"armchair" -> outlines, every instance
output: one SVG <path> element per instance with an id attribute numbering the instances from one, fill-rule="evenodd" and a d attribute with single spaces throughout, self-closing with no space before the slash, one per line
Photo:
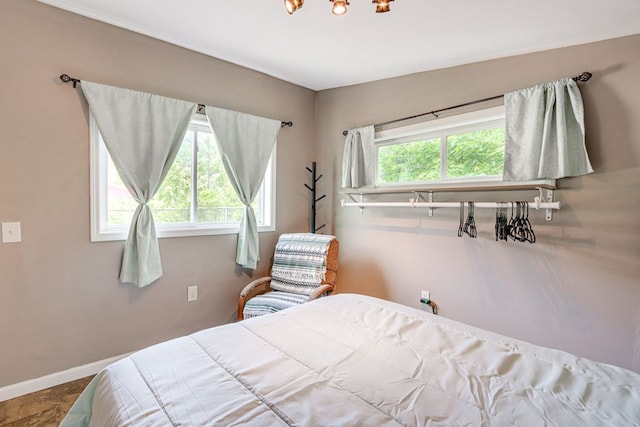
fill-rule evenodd
<path id="1" fill-rule="evenodd" d="M 257 279 L 248 284 L 241 292 L 238 304 L 238 320 L 254 317 L 274 312 L 315 299 L 321 296 L 335 291 L 335 284 L 337 276 L 339 241 L 333 236 L 307 233 L 282 234 L 276 244 L 270 276 Z"/>

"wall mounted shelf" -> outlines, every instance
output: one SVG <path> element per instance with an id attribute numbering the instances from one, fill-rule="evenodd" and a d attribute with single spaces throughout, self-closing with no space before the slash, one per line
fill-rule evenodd
<path id="1" fill-rule="evenodd" d="M 539 188 L 550 190 L 557 190 L 557 185 L 556 180 L 544 180 L 525 182 L 507 182 L 492 180 L 480 180 L 471 182 L 457 182 L 453 181 L 434 184 L 425 184 L 409 186 L 397 185 L 393 185 L 374 187 L 366 187 L 355 189 L 344 189 L 343 194 L 395 194 L 420 192 L 424 193 L 429 192 L 460 192 L 483 191 L 506 191 L 529 190 L 536 190 Z"/>
<path id="2" fill-rule="evenodd" d="M 405 187 L 389 187 L 346 190 L 341 193 L 346 197 L 341 200 L 342 207 L 359 207 L 362 213 L 364 208 L 428 208 L 428 216 L 433 216 L 433 208 L 459 208 L 461 203 L 468 205 L 469 201 L 434 201 L 434 193 L 442 192 L 505 191 L 535 190 L 539 192 L 532 202 L 527 202 L 530 209 L 546 209 L 546 220 L 551 220 L 553 210 L 560 210 L 560 201 L 553 201 L 553 194 L 556 187 L 555 181 L 542 181 L 533 183 L 493 183 L 489 185 L 482 183 L 441 185 L 430 187 L 411 188 Z M 385 201 L 369 201 L 366 196 L 386 194 L 413 194 L 407 202 Z M 492 209 L 515 206 L 516 201 L 501 201 L 489 202 L 473 202 L 475 208 L 488 208 Z"/>

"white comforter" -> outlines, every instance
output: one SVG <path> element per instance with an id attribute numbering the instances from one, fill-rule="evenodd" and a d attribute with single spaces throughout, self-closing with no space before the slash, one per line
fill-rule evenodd
<path id="1" fill-rule="evenodd" d="M 71 410 L 62 426 L 327 426 L 629 426 L 640 425 L 640 375 L 623 369 L 582 359 L 563 352 L 547 349 L 477 329 L 414 309 L 374 298 L 357 295 L 335 295 L 275 314 L 210 329 L 147 348 L 111 365 L 96 377 Z"/>

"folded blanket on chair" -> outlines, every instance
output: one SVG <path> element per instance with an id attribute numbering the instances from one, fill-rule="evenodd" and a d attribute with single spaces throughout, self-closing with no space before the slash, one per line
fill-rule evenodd
<path id="1" fill-rule="evenodd" d="M 281 235 L 275 249 L 273 266 L 271 272 L 271 289 L 281 291 L 308 295 L 321 284 L 325 277 L 327 265 L 327 255 L 330 243 L 336 237 L 329 235 L 323 235 L 307 233 L 298 233 L 294 234 L 285 234 Z"/>

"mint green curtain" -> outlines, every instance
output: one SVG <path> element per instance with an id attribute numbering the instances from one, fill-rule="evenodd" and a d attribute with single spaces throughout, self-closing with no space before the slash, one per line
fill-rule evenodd
<path id="1" fill-rule="evenodd" d="M 140 287 L 147 286 L 162 276 L 161 259 L 152 212 L 147 204 L 156 193 L 174 161 L 197 105 L 193 103 L 137 91 L 85 81 L 81 81 L 81 88 L 88 102 L 109 153 L 124 184 L 139 205 L 134 213 L 125 245 L 120 275 L 120 282 L 134 284 Z"/>
<path id="2" fill-rule="evenodd" d="M 257 221 L 251 204 L 259 192 L 276 141 L 281 127 L 280 121 L 260 117 L 210 106 L 206 106 L 206 113 L 218 147 L 225 170 L 239 199 L 245 205 L 238 235 L 236 263 L 246 268 L 255 269 L 259 260 L 259 238 Z"/>
<path id="3" fill-rule="evenodd" d="M 593 172 L 585 146 L 584 112 L 582 98 L 576 82 L 569 77 L 560 80 L 505 94 L 506 135 L 505 140 L 505 156 L 503 177 L 504 181 L 529 181 L 543 179 L 554 179 L 587 174 Z"/>
<path id="4" fill-rule="evenodd" d="M 375 134 L 374 125 L 349 130 L 346 137 L 343 155 L 342 174 L 342 188 L 356 188 L 373 186 L 375 182 L 375 163 L 374 136 Z"/>

